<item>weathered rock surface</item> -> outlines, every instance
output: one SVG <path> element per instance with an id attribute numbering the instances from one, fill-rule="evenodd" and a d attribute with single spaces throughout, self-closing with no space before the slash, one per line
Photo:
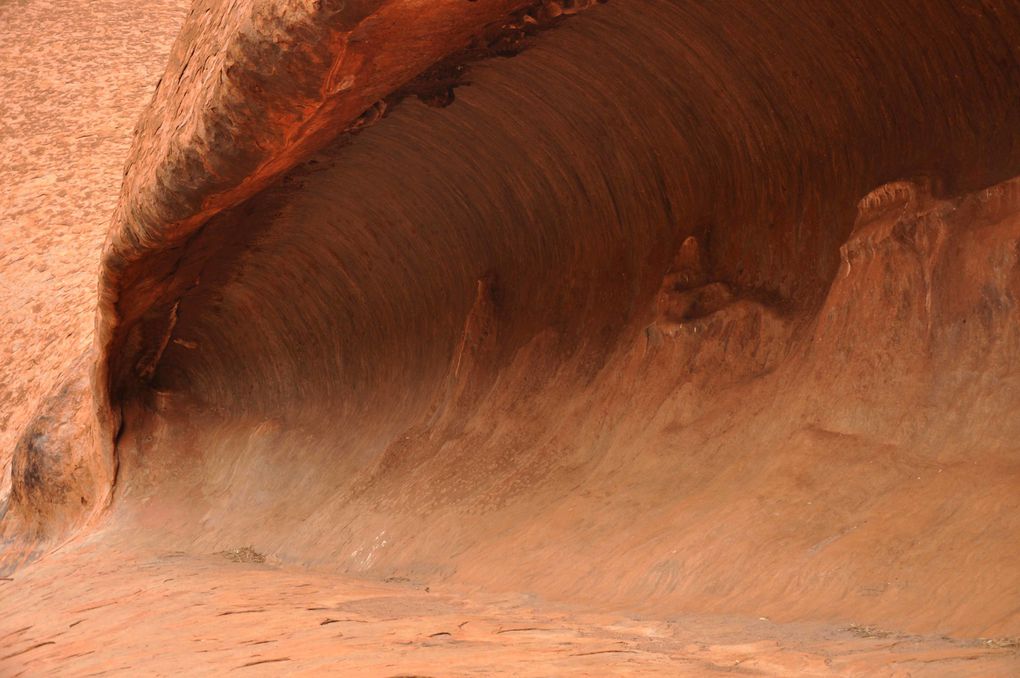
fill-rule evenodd
<path id="1" fill-rule="evenodd" d="M 100 0 L 89 5 L 33 0 L 0 6 L 0 177 L 0 347 L 0 503 L 10 495 L 12 453 L 26 426 L 59 383 L 82 374 L 67 374 L 90 349 L 95 321 L 95 291 L 103 242 L 114 209 L 135 122 L 150 98 L 175 34 L 187 11 L 188 0 L 154 0 L 143 7 L 120 0 Z M 144 40 L 125 39 L 125 35 L 144 34 Z"/>
<path id="2" fill-rule="evenodd" d="M 898 633 L 925 648 L 904 671 L 970 656 L 992 674 L 1016 667 L 1020 476 L 1020 191 L 1019 10 L 1008 2 L 681 3 L 656 0 L 625 2 L 295 2 L 195 3 L 135 136 L 102 262 L 92 386 L 59 391 L 20 438 L 4 531 L 8 567 L 42 554 L 77 527 L 107 559 L 142 553 L 210 554 L 249 545 L 279 567 L 303 566 L 492 595 L 530 593 L 543 600 L 667 621 L 680 614 L 723 615 Z M 762 671 L 851 672 L 898 661 L 886 654 L 855 665 L 756 649 Z M 312 642 L 286 661 L 313 671 Z M 75 540 L 46 568 L 74 562 Z M 28 605 L 33 594 L 17 586 L 11 599 Z M 192 613 L 168 602 L 183 625 Z"/>

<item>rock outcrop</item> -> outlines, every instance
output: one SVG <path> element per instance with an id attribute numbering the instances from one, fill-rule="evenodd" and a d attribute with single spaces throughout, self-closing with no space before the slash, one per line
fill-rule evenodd
<path id="1" fill-rule="evenodd" d="M 14 561 L 89 519 L 106 521 L 105 539 L 208 553 L 246 543 L 284 563 L 515 591 L 667 617 L 678 610 L 763 615 L 782 621 L 850 618 L 919 631 L 995 637 L 1020 634 L 1017 590 L 1020 364 L 1020 136 L 1020 13 L 1014 3 L 876 0 L 816 3 L 590 2 L 196 1 L 160 85 L 139 124 L 102 262 L 91 388 L 63 393 L 19 446 L 5 539 L 30 539 Z M 97 441 L 81 448 L 50 441 L 73 421 Z M 95 407 L 91 416 L 70 415 L 70 401 Z"/>

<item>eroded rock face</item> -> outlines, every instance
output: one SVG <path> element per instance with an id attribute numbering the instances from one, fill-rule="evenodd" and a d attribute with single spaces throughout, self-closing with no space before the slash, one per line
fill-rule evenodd
<path id="1" fill-rule="evenodd" d="M 537 4 L 516 0 L 480 3 L 446 0 L 423 7 L 418 3 L 388 0 L 229 3 L 213 1 L 194 4 L 172 54 L 170 64 L 139 127 L 127 164 L 123 191 L 105 252 L 100 291 L 99 345 L 113 356 L 147 350 L 139 344 L 159 344 L 169 331 L 172 302 L 194 284 L 177 274 L 190 239 L 215 214 L 252 196 L 301 160 L 345 131 L 357 130 L 378 119 L 386 110 L 386 97 L 455 51 L 487 48 L 507 25 L 513 27 L 521 20 L 513 12 Z M 131 366 L 116 361 L 109 388 L 122 388 Z M 546 19 L 540 2 L 531 14 Z M 142 363 L 141 376 L 147 379 L 148 359 Z"/>
<path id="2" fill-rule="evenodd" d="M 71 367 L 63 380 L 44 401 L 41 408 L 25 428 L 13 452 L 11 467 L 11 492 L 0 507 L 4 545 L 4 569 L 9 570 L 19 563 L 36 556 L 49 540 L 66 535 L 69 531 L 81 527 L 95 509 L 106 507 L 112 487 L 115 470 L 104 463 L 105 459 L 95 453 L 98 448 L 91 385 L 88 376 L 89 354 L 85 354 Z"/>
<path id="3" fill-rule="evenodd" d="M 1006 591 L 1015 588 L 1016 483 L 1019 207 L 1012 177 L 1020 172 L 1020 116 L 1013 90 L 1020 73 L 1020 15 L 1008 3 L 750 3 L 725 7 L 695 2 L 535 3 L 382 1 L 333 5 L 323 2 L 197 3 L 137 135 L 104 258 L 93 386 L 101 443 L 88 450 L 101 470 L 119 462 L 110 528 L 114 538 L 210 552 L 245 543 L 286 562 L 325 565 L 366 575 L 432 578 L 668 615 L 678 609 L 802 618 L 855 618 L 943 632 L 1006 635 L 1020 624 Z M 62 486 L 64 470 L 39 494 L 29 461 L 49 459 L 42 429 L 26 437 L 15 514 L 47 516 Z"/>

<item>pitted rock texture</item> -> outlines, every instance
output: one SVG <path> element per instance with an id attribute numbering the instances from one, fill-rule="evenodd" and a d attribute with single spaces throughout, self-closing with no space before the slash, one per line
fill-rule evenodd
<path id="1" fill-rule="evenodd" d="M 222 553 L 246 546 L 272 564 L 541 600 L 662 620 L 683 613 L 885 629 L 1002 650 L 1004 666 L 1015 665 L 1017 568 L 1020 350 L 1020 110 L 1020 9 L 1006 1 L 716 3 L 645 0 L 610 2 L 301 2 L 196 2 L 136 133 L 102 261 L 90 398 L 96 443 L 74 451 L 94 468 L 92 493 L 56 491 L 71 473 L 53 464 L 49 494 L 38 492 L 23 461 L 5 521 L 8 562 L 44 553 L 71 526 L 109 552 Z M 100 497 L 71 521 L 57 497 Z M 18 459 L 50 459 L 50 448 L 33 445 L 41 413 Z M 840 669 L 824 661 L 802 669 L 820 674 Z M 1001 656 L 978 656 L 994 674 Z"/>
<path id="2" fill-rule="evenodd" d="M 12 453 L 18 439 L 49 393 L 63 381 L 80 377 L 79 357 L 90 352 L 95 318 L 95 291 L 103 242 L 114 209 L 135 122 L 150 99 L 174 38 L 187 11 L 188 0 L 154 1 L 142 6 L 120 0 L 103 0 L 87 4 L 34 0 L 0 5 L 0 155 L 0 330 L 0 501 L 9 496 Z M 142 32 L 144 41 L 129 38 Z"/>

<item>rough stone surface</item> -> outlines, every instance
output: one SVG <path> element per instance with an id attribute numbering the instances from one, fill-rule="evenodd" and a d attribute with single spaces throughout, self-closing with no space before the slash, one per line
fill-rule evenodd
<path id="1" fill-rule="evenodd" d="M 364 672 L 652 673 L 697 675 L 722 668 L 775 674 L 1006 675 L 1017 672 L 1020 449 L 1020 114 L 1020 11 L 1010 2 L 622 2 L 262 2 L 195 2 L 134 138 L 99 271 L 66 257 L 61 278 L 78 300 L 45 315 L 82 313 L 88 296 L 74 276 L 100 280 L 94 353 L 76 367 L 88 334 L 74 329 L 30 382 L 24 361 L 6 371 L 10 450 L 0 605 L 16 611 L 0 627 L 13 644 L 0 663 L 18 670 L 161 670 L 185 655 L 197 670 L 318 671 L 329 663 Z M 53 327 L 11 314 L 0 345 L 16 355 L 27 337 L 55 337 Z M 159 611 L 163 653 L 143 652 L 149 632 L 122 633 L 131 620 Z M 34 256 L 3 261 L 5 279 L 29 281 Z M 59 587 L 73 600 L 44 623 L 35 615 Z M 210 615 L 194 598 L 221 589 L 223 609 Z M 23 211 L 33 178 L 11 171 Z M 550 635 L 520 640 L 503 620 Z M 209 658 L 186 648 L 214 636 Z M 187 584 L 142 588 L 153 575 Z M 10 230 L 11 252 L 30 249 Z"/>

